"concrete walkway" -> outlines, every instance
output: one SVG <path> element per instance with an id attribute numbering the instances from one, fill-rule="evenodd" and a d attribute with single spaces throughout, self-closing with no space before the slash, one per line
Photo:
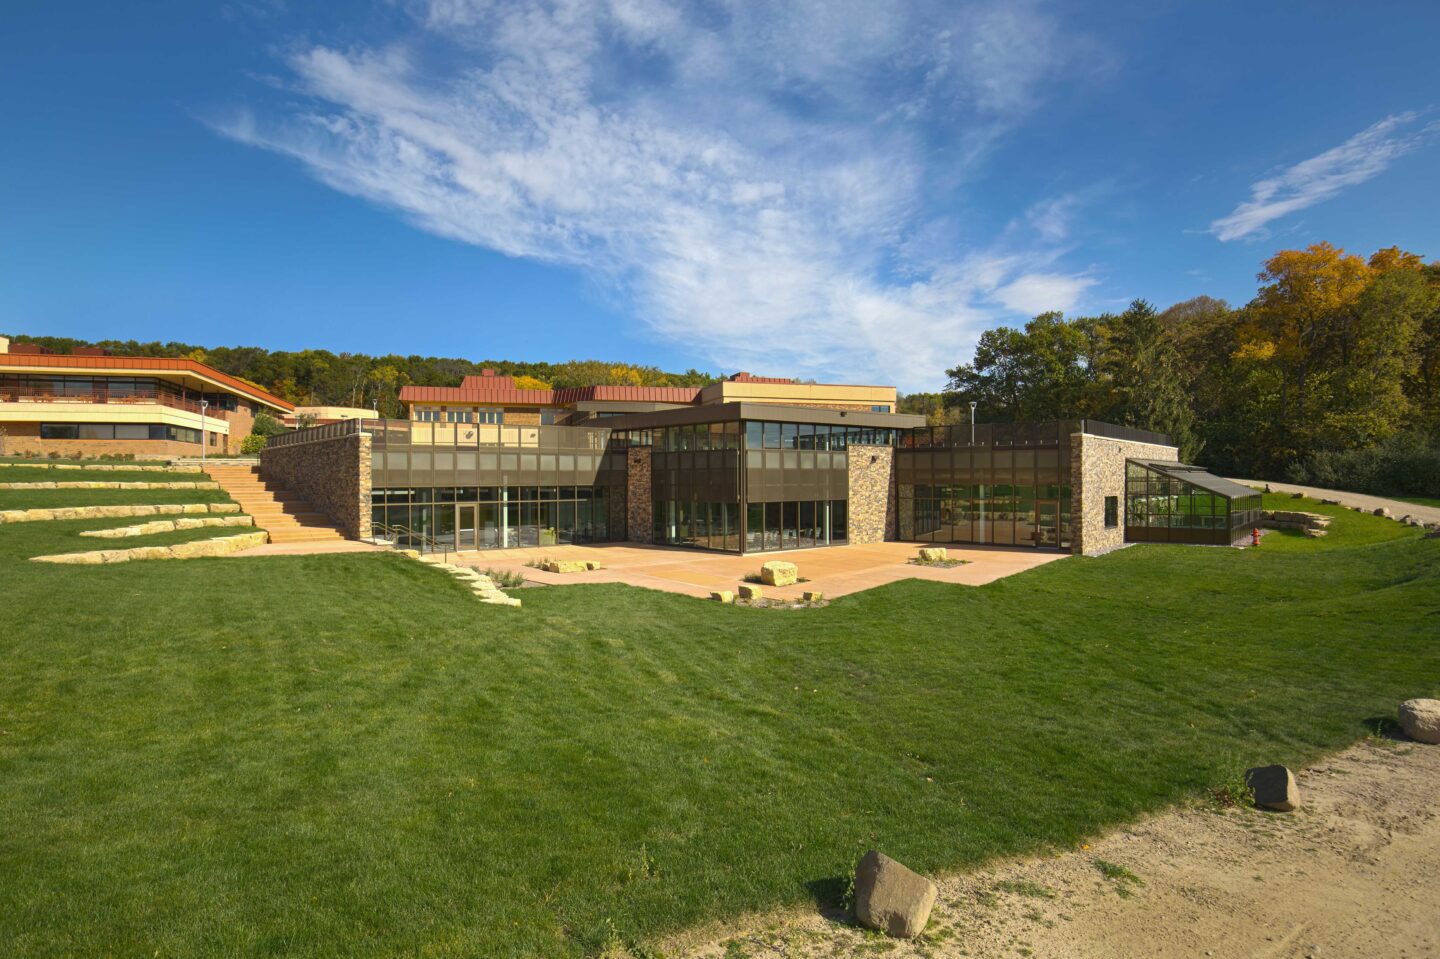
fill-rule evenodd
<path id="1" fill-rule="evenodd" d="M 1260 489 L 1268 485 L 1272 492 L 1289 493 L 1301 493 L 1316 500 L 1327 499 L 1334 500 L 1347 507 L 1359 507 L 1369 512 L 1381 507 L 1390 509 L 1396 519 L 1409 514 L 1424 523 L 1440 523 L 1440 508 L 1409 503 L 1405 501 L 1350 492 L 1283 483 L 1244 479 L 1234 479 L 1230 481 Z"/>
<path id="2" fill-rule="evenodd" d="M 587 583 L 621 583 L 704 598 L 718 590 L 736 591 L 746 574 L 756 574 L 768 559 L 794 562 L 808 582 L 784 588 L 764 587 L 766 597 L 799 599 L 804 591 L 817 591 L 834 598 L 909 578 L 976 586 L 1067 557 L 1069 553 L 1028 548 L 947 545 L 949 558 L 967 560 L 967 564 L 950 568 L 914 566 L 907 562 L 923 544 L 888 542 L 756 554 L 744 556 L 680 548 L 624 544 L 551 547 L 450 553 L 449 561 L 459 565 L 516 572 L 533 582 L 555 585 Z M 547 573 L 525 564 L 546 559 L 599 561 L 603 569 L 571 574 Z"/>

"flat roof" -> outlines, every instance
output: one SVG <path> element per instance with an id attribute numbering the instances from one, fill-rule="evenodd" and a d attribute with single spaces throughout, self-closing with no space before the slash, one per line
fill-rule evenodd
<path id="1" fill-rule="evenodd" d="M 925 425 L 925 416 L 914 414 L 878 413 L 869 411 L 845 410 L 746 402 L 731 402 L 627 415 L 604 420 L 605 427 L 615 430 L 631 430 L 734 421 L 764 421 L 895 429 L 907 429 Z"/>

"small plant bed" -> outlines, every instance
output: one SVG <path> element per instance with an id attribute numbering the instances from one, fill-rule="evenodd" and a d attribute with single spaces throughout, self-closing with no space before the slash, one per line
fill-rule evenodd
<path id="1" fill-rule="evenodd" d="M 936 568 L 949 569 L 969 564 L 972 561 L 960 559 L 942 559 L 934 560 L 922 559 L 918 557 L 912 557 L 907 560 L 908 565 L 913 565 L 931 568 Z"/>
<path id="2" fill-rule="evenodd" d="M 523 573 L 511 570 L 492 568 L 486 568 L 482 573 L 489 577 L 496 586 L 503 590 L 519 588 L 527 585 L 527 581 Z"/>

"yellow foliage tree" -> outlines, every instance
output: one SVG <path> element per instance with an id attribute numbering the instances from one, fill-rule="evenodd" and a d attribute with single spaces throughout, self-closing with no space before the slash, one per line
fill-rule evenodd
<path id="1" fill-rule="evenodd" d="M 530 390 L 550 390 L 552 385 L 532 376 L 526 375 L 514 376 L 514 384 L 517 389 Z"/>

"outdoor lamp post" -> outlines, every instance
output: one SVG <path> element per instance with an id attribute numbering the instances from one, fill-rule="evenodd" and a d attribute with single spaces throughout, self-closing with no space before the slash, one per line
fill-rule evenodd
<path id="1" fill-rule="evenodd" d="M 202 465 L 202 472 L 205 466 L 206 444 L 208 439 L 206 425 L 206 414 L 209 404 L 207 400 L 202 399 L 200 403 L 202 419 L 202 447 L 201 451 Z"/>
<path id="2" fill-rule="evenodd" d="M 969 400 L 971 431 L 971 446 L 973 447 L 975 443 L 975 419 L 976 415 L 977 401 Z"/>

